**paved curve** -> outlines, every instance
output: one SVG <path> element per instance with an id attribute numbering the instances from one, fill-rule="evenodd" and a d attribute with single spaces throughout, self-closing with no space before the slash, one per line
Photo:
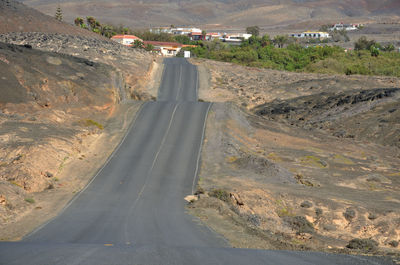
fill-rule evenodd
<path id="1" fill-rule="evenodd" d="M 148 102 L 144 104 L 119 148 L 86 189 L 76 196 L 60 215 L 19 242 L 0 242 L 0 264 L 30 264 L 34 265 L 75 264 L 95 265 L 108 264 L 302 264 L 382 264 L 382 260 L 372 258 L 304 252 L 246 250 L 230 248 L 222 238 L 185 213 L 184 196 L 192 193 L 195 184 L 205 122 L 210 103 L 197 102 L 197 69 L 185 60 L 176 58 L 165 60 L 165 70 L 160 88 L 157 102 Z"/>

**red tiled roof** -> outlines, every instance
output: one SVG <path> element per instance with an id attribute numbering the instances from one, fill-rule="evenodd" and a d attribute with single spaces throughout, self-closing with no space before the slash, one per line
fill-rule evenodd
<path id="1" fill-rule="evenodd" d="M 180 43 L 172 42 L 167 42 L 151 41 L 144 41 L 145 46 L 146 45 L 150 44 L 154 46 L 158 46 L 173 47 L 180 47 L 184 46 Z"/>
<path id="2" fill-rule="evenodd" d="M 111 38 L 112 39 L 136 39 L 134 40 L 139 39 L 139 40 L 141 39 L 136 36 L 132 35 L 116 35 Z"/>

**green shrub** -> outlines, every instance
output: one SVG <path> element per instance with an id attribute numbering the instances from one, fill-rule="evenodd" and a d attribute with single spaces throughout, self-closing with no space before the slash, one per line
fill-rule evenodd
<path id="1" fill-rule="evenodd" d="M 32 204 L 36 202 L 35 201 L 33 198 L 25 198 L 25 201 Z"/>

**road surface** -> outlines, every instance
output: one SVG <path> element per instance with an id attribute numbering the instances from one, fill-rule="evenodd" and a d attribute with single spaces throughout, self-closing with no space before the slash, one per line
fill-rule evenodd
<path id="1" fill-rule="evenodd" d="M 174 58 L 165 60 L 165 68 L 157 102 L 144 103 L 131 127 L 117 150 L 84 190 L 74 198 L 58 216 L 26 237 L 20 242 L 0 242 L 0 264 L 8 265 L 19 264 L 35 265 L 76 264 L 94 265 L 129 264 L 295 264 L 382 264 L 381 260 L 372 258 L 304 252 L 250 250 L 230 248 L 226 241 L 194 218 L 186 213 L 184 197 L 192 193 L 195 186 L 207 113 L 210 107 L 210 103 L 197 102 L 197 69 L 183 59 Z"/>

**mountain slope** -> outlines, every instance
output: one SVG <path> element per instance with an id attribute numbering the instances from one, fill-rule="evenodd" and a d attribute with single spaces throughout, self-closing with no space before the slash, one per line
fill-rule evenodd
<path id="1" fill-rule="evenodd" d="M 396 0 L 384 0 L 380 1 L 370 0 L 255 0 L 246 1 L 242 0 L 210 0 L 206 1 L 178 0 L 155 0 L 147 1 L 131 0 L 118 0 L 111 2 L 98 0 L 82 1 L 64 0 L 61 4 L 66 22 L 72 22 L 76 16 L 94 16 L 104 22 L 116 24 L 120 23 L 131 26 L 144 28 L 151 26 L 176 24 L 174 25 L 193 24 L 217 24 L 242 27 L 256 24 L 260 26 L 282 25 L 293 24 L 310 20 L 333 20 L 333 21 L 359 18 L 368 19 L 375 16 L 393 16 L 399 19 L 400 9 L 400 2 Z M 56 0 L 25 0 L 25 4 L 39 9 L 48 14 L 53 15 L 58 4 Z"/>
<path id="2" fill-rule="evenodd" d="M 17 32 L 33 32 L 56 33 L 75 35 L 89 36 L 95 38 L 101 38 L 99 35 L 63 22 L 61 22 L 53 18 L 23 4 L 13 0 L 0 0 L 0 33 Z"/>

